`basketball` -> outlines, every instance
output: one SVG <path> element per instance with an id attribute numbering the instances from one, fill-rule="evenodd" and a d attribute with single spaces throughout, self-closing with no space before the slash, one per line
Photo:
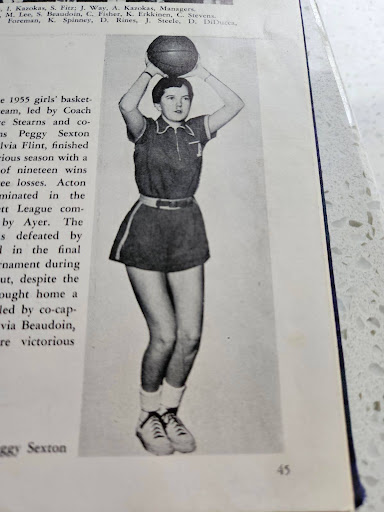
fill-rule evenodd
<path id="1" fill-rule="evenodd" d="M 195 67 L 198 60 L 198 52 L 193 42 L 188 38 L 184 36 L 159 36 L 148 46 L 147 54 L 149 61 L 164 73 L 169 76 L 180 76 L 189 72 Z"/>

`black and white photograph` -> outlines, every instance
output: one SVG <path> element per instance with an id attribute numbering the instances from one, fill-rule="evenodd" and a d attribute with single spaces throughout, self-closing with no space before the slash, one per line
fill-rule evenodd
<path id="1" fill-rule="evenodd" d="M 79 451 L 80 456 L 119 456 L 139 455 L 276 453 L 283 450 L 278 367 L 272 288 L 255 40 L 174 36 L 117 36 L 107 36 L 99 140 L 99 156 L 91 270 L 82 412 Z"/>

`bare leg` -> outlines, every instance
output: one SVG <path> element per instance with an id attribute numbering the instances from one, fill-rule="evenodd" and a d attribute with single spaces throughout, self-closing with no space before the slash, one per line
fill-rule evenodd
<path id="1" fill-rule="evenodd" d="M 198 266 L 184 271 L 169 273 L 167 277 L 172 293 L 175 311 L 177 328 L 176 333 L 176 343 L 166 371 L 166 380 L 172 387 L 179 388 L 184 385 L 191 370 L 199 347 L 202 329 L 203 315 L 204 291 L 204 266 Z"/>
<path id="2" fill-rule="evenodd" d="M 166 275 L 160 272 L 144 270 L 132 267 L 127 267 L 127 272 L 137 299 L 146 320 L 149 329 L 150 337 L 149 343 L 143 357 L 142 366 L 142 373 L 141 377 L 143 389 L 148 392 L 155 392 L 160 386 L 164 377 L 173 351 L 175 347 L 176 337 L 176 322 L 174 310 L 167 286 Z"/>

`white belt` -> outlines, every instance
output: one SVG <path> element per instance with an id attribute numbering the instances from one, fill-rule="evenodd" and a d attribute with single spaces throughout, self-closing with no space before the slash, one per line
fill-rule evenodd
<path id="1" fill-rule="evenodd" d="M 143 204 L 154 208 L 172 210 L 183 208 L 187 207 L 192 205 L 194 201 L 194 197 L 183 198 L 179 199 L 168 199 L 156 198 L 147 196 L 140 194 L 139 201 Z"/>

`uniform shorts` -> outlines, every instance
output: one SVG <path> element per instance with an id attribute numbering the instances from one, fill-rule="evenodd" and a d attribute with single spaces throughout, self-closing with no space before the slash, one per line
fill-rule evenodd
<path id="1" fill-rule="evenodd" d="M 118 231 L 110 253 L 110 259 L 131 266 L 143 269 L 163 272 L 167 273 L 185 270 L 202 264 L 209 259 L 209 250 L 203 218 L 199 207 L 195 200 L 183 208 L 171 209 L 154 208 L 138 201 L 125 217 Z"/>

